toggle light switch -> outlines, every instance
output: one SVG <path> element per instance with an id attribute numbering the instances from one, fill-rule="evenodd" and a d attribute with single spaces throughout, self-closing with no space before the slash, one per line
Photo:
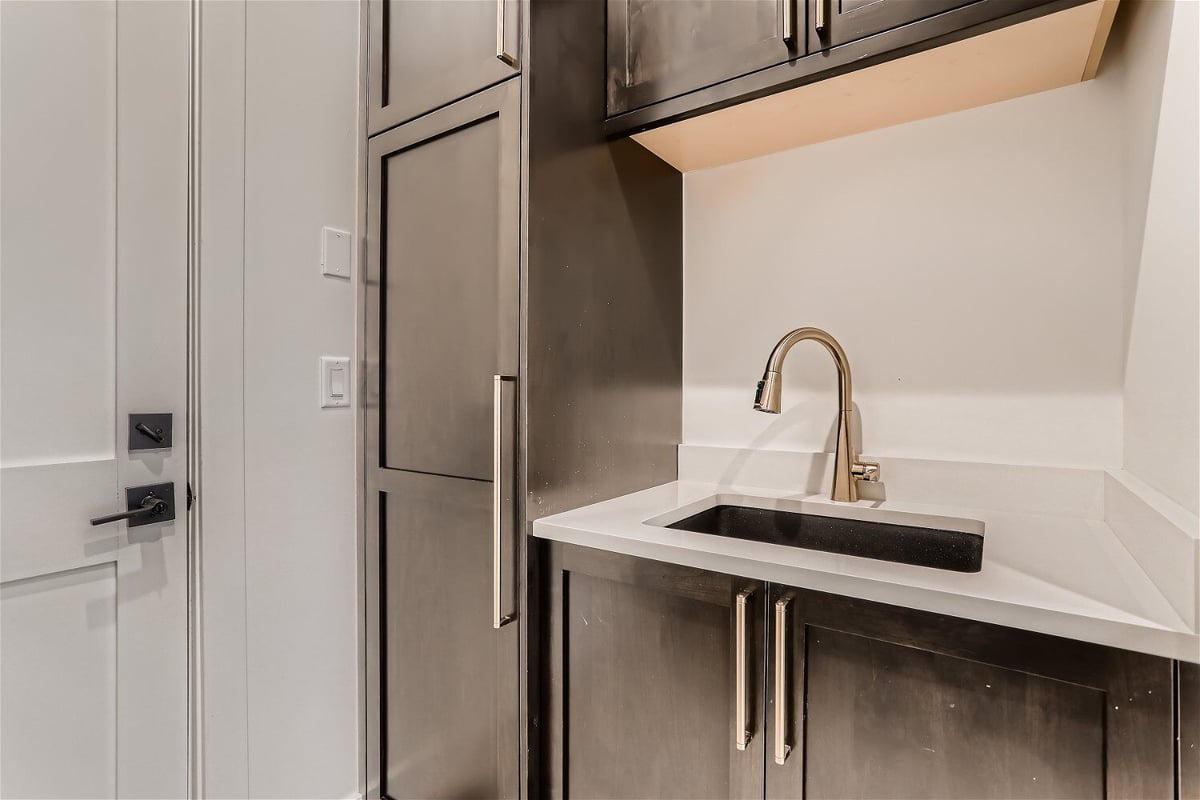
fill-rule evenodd
<path id="1" fill-rule="evenodd" d="M 326 356 L 320 358 L 320 372 L 321 390 L 320 399 L 322 408 L 329 408 L 346 407 L 350 405 L 350 368 L 349 357 L 332 357 Z"/>

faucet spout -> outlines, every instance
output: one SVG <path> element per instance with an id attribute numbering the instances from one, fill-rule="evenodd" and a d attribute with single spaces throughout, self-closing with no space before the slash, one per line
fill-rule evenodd
<path id="1" fill-rule="evenodd" d="M 839 408 L 833 482 L 831 499 L 838 502 L 854 502 L 858 500 L 857 480 L 877 481 L 879 474 L 878 464 L 858 461 L 850 441 L 850 414 L 853 409 L 851 372 L 846 354 L 838 342 L 826 331 L 813 327 L 802 327 L 789 332 L 775 345 L 767 361 L 762 380 L 758 383 L 754 406 L 755 410 L 775 414 L 780 413 L 783 363 L 790 349 L 800 341 L 811 340 L 821 344 L 833 358 L 838 371 Z"/>

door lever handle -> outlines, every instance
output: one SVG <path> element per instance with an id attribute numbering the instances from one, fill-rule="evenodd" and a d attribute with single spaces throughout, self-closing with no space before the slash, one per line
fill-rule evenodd
<path id="1" fill-rule="evenodd" d="M 170 482 L 157 484 L 126 488 L 126 511 L 97 517 L 89 521 L 93 527 L 127 519 L 129 527 L 134 527 L 175 520 L 174 497 L 174 485 Z"/>
<path id="2" fill-rule="evenodd" d="M 95 526 L 123 520 L 130 520 L 161 515 L 167 510 L 168 504 L 163 500 L 151 494 L 145 497 L 138 507 L 127 511 L 94 518 L 90 520 L 90 525 Z"/>

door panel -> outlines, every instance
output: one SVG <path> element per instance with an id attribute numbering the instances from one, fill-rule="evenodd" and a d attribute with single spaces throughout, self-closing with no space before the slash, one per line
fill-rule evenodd
<path id="1" fill-rule="evenodd" d="M 403 473 L 395 475 L 394 489 L 385 493 L 381 531 L 384 652 L 385 776 L 382 791 L 392 798 L 496 798 L 513 794 L 502 782 L 500 759 L 515 759 L 516 720 L 501 706 L 510 700 L 515 705 L 518 688 L 516 668 L 516 624 L 494 630 L 492 623 L 493 600 L 492 485 L 487 482 Z"/>
<path id="2" fill-rule="evenodd" d="M 1171 706 L 1161 698 L 1171 690 L 1171 663 L 1165 659 L 858 600 L 772 585 L 769 611 L 766 794 L 767 798 L 832 797 L 1112 798 L 1170 796 L 1172 776 Z M 777 763 L 776 719 L 782 722 L 785 763 Z M 783 694 L 775 692 L 781 670 L 784 677 Z"/>
<path id="3" fill-rule="evenodd" d="M 810 52 L 837 46 L 889 30 L 957 8 L 969 5 L 978 0 L 802 0 L 808 4 L 808 47 Z M 825 19 L 825 30 L 817 31 L 817 19 Z"/>
<path id="4" fill-rule="evenodd" d="M 520 0 L 374 0 L 370 3 L 370 86 L 369 129 L 375 134 L 509 78 L 518 72 L 517 62 Z"/>
<path id="5" fill-rule="evenodd" d="M 1104 794 L 1103 692 L 1089 688 L 821 628 L 807 630 L 807 719 L 809 727 L 806 796 L 922 798 L 931 797 L 1014 798 L 1102 798 Z"/>
<path id="6" fill-rule="evenodd" d="M 0 796 L 8 798 L 99 798 L 116 796 L 117 648 L 116 623 L 116 573 L 112 561 L 91 566 L 0 584 L 0 619 L 6 646 L 0 650 L 0 692 L 5 700 L 0 722 L 0 760 L 4 768 L 0 775 Z M 50 707 L 70 712 L 67 718 L 47 711 Z M 54 697 L 36 687 L 54 688 Z"/>
<path id="7" fill-rule="evenodd" d="M 802 40 L 804 0 L 608 0 L 608 114 L 614 115 L 783 62 L 802 53 L 792 43 Z M 784 40 L 785 14 L 790 16 L 791 42 Z"/>
<path id="8" fill-rule="evenodd" d="M 496 181 L 500 157 L 500 120 L 488 116 L 471 125 L 387 158 L 385 175 L 386 241 L 384 304 L 386 310 L 384 348 L 389 364 L 386 386 L 386 466 L 483 479 L 490 477 L 492 376 L 497 373 L 497 242 L 500 198 Z"/>
<path id="9" fill-rule="evenodd" d="M 187 179 L 190 12 L 186 4 L 96 2 L 0 3 L 1 69 L 0 223 L 5 231 L 0 251 L 0 402 L 5 410 L 0 423 L 0 605 L 4 692 L 0 770 L 5 796 L 174 797 L 187 793 L 187 541 L 183 503 L 186 472 Z M 177 520 L 128 530 L 124 522 L 93 528 L 88 519 L 124 509 L 124 487 L 172 481 L 176 487 Z M 129 453 L 127 414 L 150 410 L 175 414 L 174 448 Z M 46 732 L 33 714 L 57 727 Z"/>
<path id="10" fill-rule="evenodd" d="M 382 467 L 486 480 L 492 477 L 493 375 L 515 375 L 517 358 L 518 174 L 518 85 L 509 83 L 372 141 L 372 167 L 378 170 L 381 224 L 377 241 L 381 263 Z"/>
<path id="11" fill-rule="evenodd" d="M 585 798 L 744 798 L 762 797 L 762 611 L 765 591 L 759 582 L 557 544 L 552 546 L 551 571 L 550 703 L 549 796 Z M 738 707 L 742 702 L 750 738 L 744 749 L 737 749 Z M 739 626 L 737 594 L 746 591 L 744 625 Z M 744 693 L 738 681 L 739 638 L 742 644 Z"/>

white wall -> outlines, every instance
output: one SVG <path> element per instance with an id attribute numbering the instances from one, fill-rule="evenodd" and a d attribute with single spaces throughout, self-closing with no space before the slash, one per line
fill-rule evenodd
<path id="1" fill-rule="evenodd" d="M 359 5 L 347 1 L 206 3 L 204 130 L 211 149 L 201 157 L 207 173 L 204 278 L 216 287 L 206 295 L 204 427 L 213 435 L 205 451 L 206 792 L 211 797 L 353 797 L 359 789 L 358 656 L 354 408 L 321 410 L 318 403 L 318 360 L 321 355 L 354 356 L 355 283 L 320 275 L 320 228 L 325 225 L 353 231 L 356 223 Z"/>
<path id="2" fill-rule="evenodd" d="M 1121 120 L 1130 113 L 1157 114 L 1157 101 L 1131 97 L 1127 72 L 1106 61 L 1094 82 L 794 150 L 685 176 L 684 442 L 803 450 L 830 449 L 836 402 L 834 372 L 827 355 L 814 345 L 794 349 L 785 372 L 785 414 L 775 418 L 751 411 L 753 390 L 768 352 L 780 335 L 801 324 L 825 327 L 843 342 L 853 367 L 864 454 L 990 462 L 1115 468 L 1123 465 L 1127 261 L 1126 230 L 1140 205 L 1128 193 L 1146 190 L 1149 158 L 1126 146 L 1131 126 Z M 1119 15 L 1112 61 L 1131 58 L 1161 42 L 1171 25 L 1158 22 L 1134 49 L 1120 46 L 1134 17 L 1149 12 L 1128 8 Z M 1155 80 L 1152 63 L 1138 72 Z"/>
<path id="3" fill-rule="evenodd" d="M 1168 47 L 1165 42 L 1166 70 L 1144 221 L 1131 247 L 1137 255 L 1136 278 L 1126 297 L 1131 319 L 1125 378 L 1124 446 L 1126 468 L 1195 514 L 1200 510 L 1200 469 L 1197 445 L 1200 440 L 1200 412 L 1196 406 L 1200 390 L 1200 203 L 1200 123 L 1198 119 L 1200 7 L 1191 1 L 1176 5 Z"/>

